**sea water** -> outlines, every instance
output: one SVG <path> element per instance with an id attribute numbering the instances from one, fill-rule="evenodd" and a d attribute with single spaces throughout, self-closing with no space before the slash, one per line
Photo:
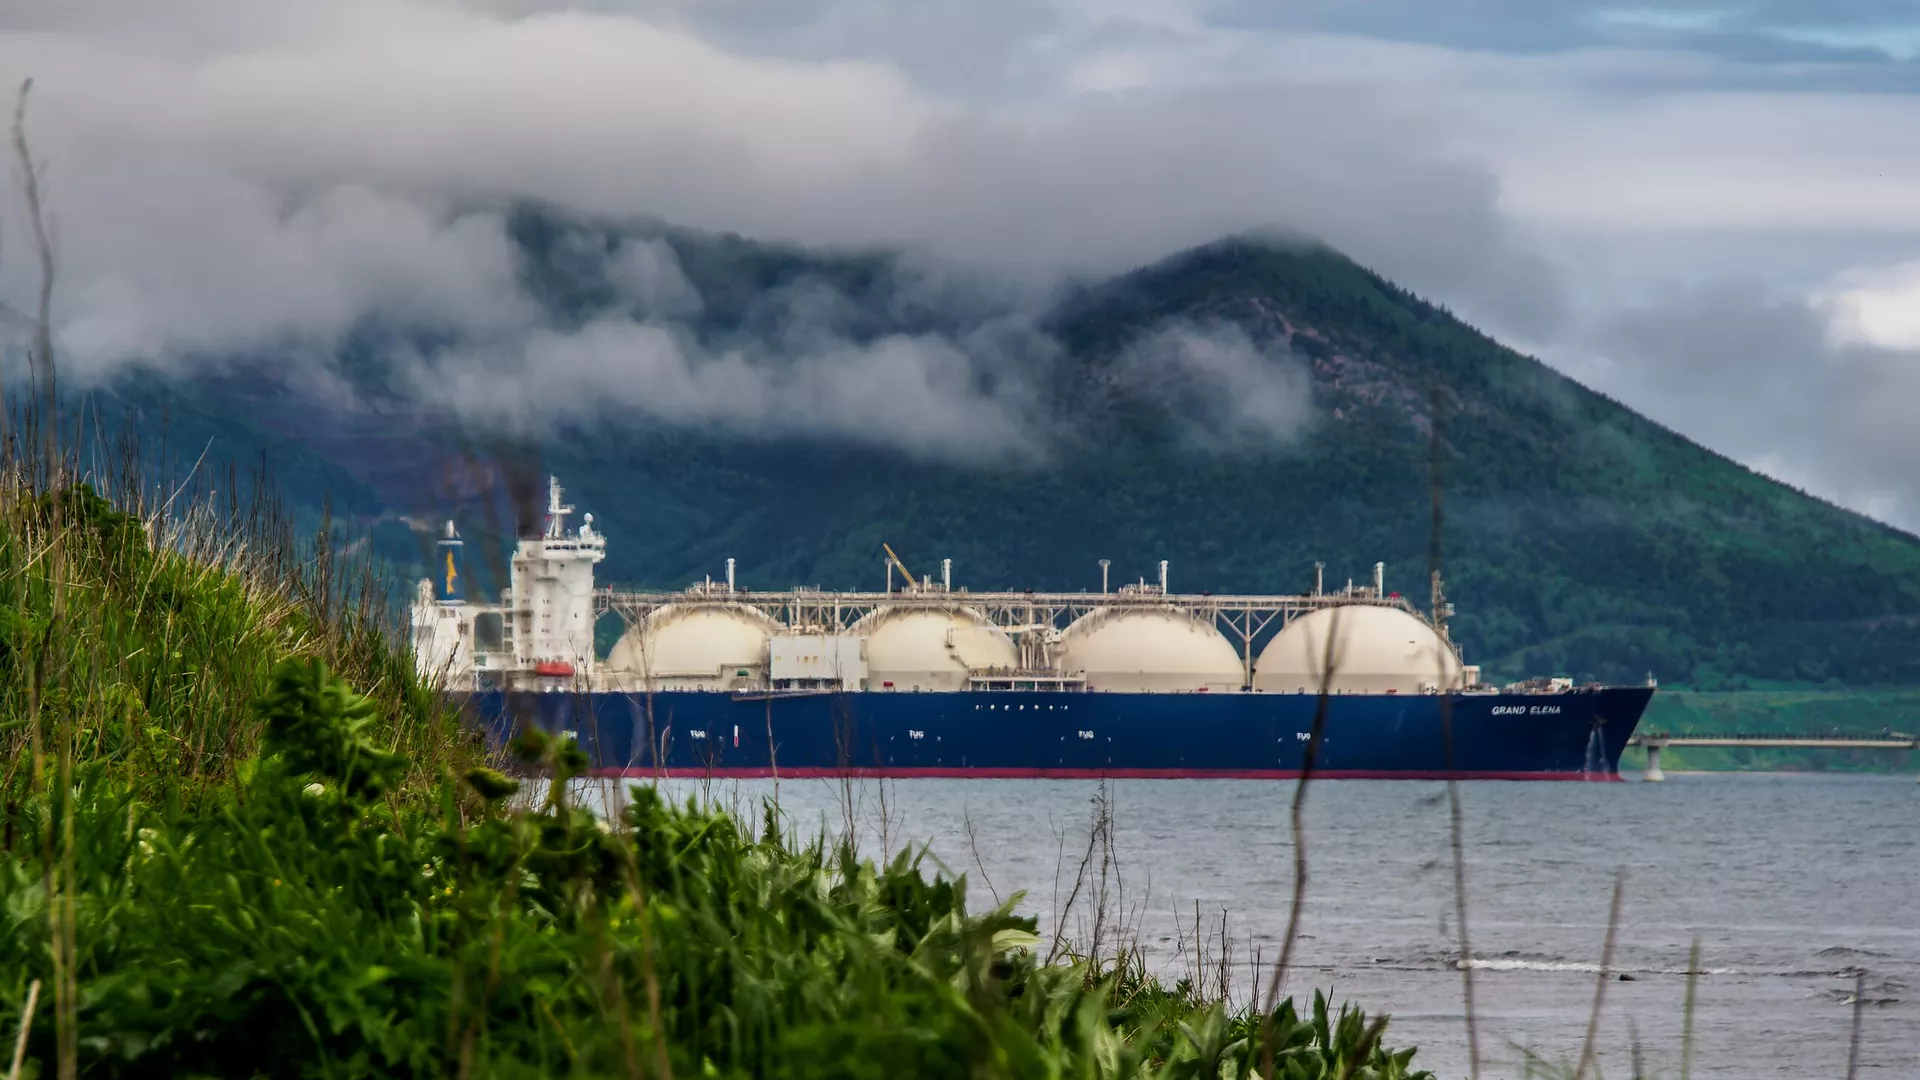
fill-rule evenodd
<path id="1" fill-rule="evenodd" d="M 1594 1049 L 1603 1076 L 1625 1075 L 1679 1076 L 1690 943 L 1700 940 L 1692 1073 L 1695 1077 L 1844 1077 L 1854 1022 L 1856 976 L 1864 972 L 1859 1076 L 1920 1078 L 1920 785 L 1911 777 L 1688 774 L 1657 784 L 1467 782 L 1458 785 L 1475 1019 L 1485 1076 L 1520 1076 L 1527 1053 L 1570 1069 L 1580 1057 L 1597 993 L 1615 880 L 1624 884 Z M 1242 1001 L 1271 975 L 1295 892 L 1291 781 L 782 780 L 777 787 L 781 809 L 801 832 L 855 830 L 867 854 L 921 845 L 953 872 L 967 874 L 973 910 L 1022 892 L 1022 909 L 1081 947 L 1138 945 L 1156 975 L 1191 978 L 1202 938 L 1215 982 L 1225 916 L 1229 987 Z M 1445 1077 L 1467 1075 L 1468 1046 L 1447 786 L 1406 780 L 1315 782 L 1305 796 L 1306 897 L 1285 990 L 1307 996 L 1316 988 L 1392 1016 L 1387 1043 L 1420 1047 L 1416 1062 Z M 776 790 L 772 781 L 671 781 L 662 786 L 678 800 L 693 795 L 753 814 Z"/>

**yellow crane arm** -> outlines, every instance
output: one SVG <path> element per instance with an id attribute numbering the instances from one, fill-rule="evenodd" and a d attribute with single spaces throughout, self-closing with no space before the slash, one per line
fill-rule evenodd
<path id="1" fill-rule="evenodd" d="M 907 568 L 890 546 L 883 542 L 882 546 L 884 550 L 894 567 L 896 567 L 906 580 L 906 587 L 910 591 L 918 587 L 919 581 Z"/>

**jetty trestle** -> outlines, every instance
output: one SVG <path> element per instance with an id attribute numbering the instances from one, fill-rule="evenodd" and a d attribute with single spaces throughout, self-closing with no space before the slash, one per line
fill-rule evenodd
<path id="1" fill-rule="evenodd" d="M 1666 778 L 1660 764 L 1661 751 L 1668 747 L 1809 748 L 1905 750 L 1920 750 L 1920 737 L 1904 733 L 1890 732 L 1880 736 L 1810 736 L 1786 735 L 1680 736 L 1652 733 L 1635 736 L 1626 745 L 1645 749 L 1648 759 L 1643 779 L 1649 782 L 1660 782 Z"/>

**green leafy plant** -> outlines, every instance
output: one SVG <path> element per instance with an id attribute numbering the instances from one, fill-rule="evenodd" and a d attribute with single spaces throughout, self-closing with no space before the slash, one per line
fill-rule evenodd
<path id="1" fill-rule="evenodd" d="M 401 754 L 381 751 L 367 736 L 376 719 L 375 705 L 329 674 L 323 662 L 312 659 L 286 659 L 273 670 L 270 688 L 255 706 L 265 721 L 265 752 L 293 773 L 314 776 L 319 784 L 334 783 L 352 797 L 378 796 L 393 785 L 406 761 Z"/>
<path id="2" fill-rule="evenodd" d="M 136 500 L 67 484 L 47 499 L 0 466 L 0 767 L 0 1033 L 25 1031 L 25 1074 L 121 1077 L 599 1076 L 764 1077 L 1249 1077 L 1263 1020 L 1151 980 L 1137 966 L 1042 958 L 1036 924 L 1010 900 L 975 911 L 964 882 L 936 874 L 923 851 L 868 861 L 846 839 L 792 837 L 774 805 L 752 822 L 636 787 L 618 814 L 596 817 L 569 795 L 588 761 L 576 742 L 527 726 L 499 756 L 464 731 L 389 642 L 377 612 L 318 551 L 304 558 L 269 511 L 167 518 Z M 1414 1076 L 1401 1057 L 1354 1041 L 1360 1014 L 1324 1015 L 1304 1023 L 1282 1003 L 1277 1054 L 1289 1077 Z M 26 1023 L 27 988 L 69 981 Z M 47 555 L 59 535 L 61 578 Z"/>
<path id="3" fill-rule="evenodd" d="M 192 809 L 148 803 L 101 767 L 82 778 L 75 808 L 81 905 L 81 1066 L 92 1076 L 596 1075 L 638 1073 L 733 1077 L 1082 1076 L 1186 1079 L 1253 1076 L 1259 1021 L 1149 983 L 1127 987 L 1075 964 L 1042 965 L 1034 922 L 1007 905 L 971 914 L 963 882 L 928 875 L 921 856 L 903 853 L 884 866 L 861 860 L 847 843 L 786 843 L 771 806 L 757 835 L 712 809 L 667 806 L 650 788 L 636 788 L 617 825 L 553 797 L 535 807 L 465 818 L 449 787 L 438 806 L 386 803 L 380 785 L 403 765 L 366 745 L 366 702 L 317 663 L 293 660 L 278 665 L 259 709 L 270 731 L 239 786 Z M 1274 1028 L 1286 1078 L 1415 1077 L 1408 1058 L 1363 1041 L 1364 1018 L 1317 999 L 1310 1019 L 1283 1002 Z M 46 904 L 30 835 L 3 863 L 0 906 L 11 921 L 0 949 L 0 1001 L 45 972 L 34 928 Z M 478 768 L 465 781 L 492 805 L 516 794 L 508 777 Z M 44 1061 L 55 1051 L 50 1029 L 35 1028 L 29 1046 Z M 522 746 L 560 757 L 556 739 L 529 737 Z M 45 829 L 52 814 L 27 815 Z"/>

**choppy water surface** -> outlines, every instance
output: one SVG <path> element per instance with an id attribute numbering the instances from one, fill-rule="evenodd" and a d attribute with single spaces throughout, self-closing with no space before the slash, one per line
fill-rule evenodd
<path id="1" fill-rule="evenodd" d="M 1685 776 L 1661 784 L 1463 783 L 1461 789 L 1479 1038 L 1489 1075 L 1519 1076 L 1522 1047 L 1568 1067 L 1578 1058 L 1594 996 L 1615 870 L 1625 870 L 1625 897 L 1612 967 L 1632 980 L 1607 982 L 1597 1046 L 1603 1075 L 1632 1076 L 1635 1040 L 1648 1073 L 1678 1076 L 1689 942 L 1702 941 L 1693 1075 L 1705 1077 L 1844 1077 L 1856 968 L 1867 971 L 1860 1076 L 1920 1077 L 1920 786 L 1913 777 Z M 1348 781 L 1315 783 L 1306 802 L 1309 887 L 1290 988 L 1303 994 L 1315 986 L 1392 1015 L 1389 1042 L 1420 1047 L 1417 1061 L 1444 1077 L 1465 1076 L 1467 1055 L 1444 784 Z M 1215 935 L 1224 910 L 1243 993 L 1257 947 L 1271 964 L 1286 922 L 1293 881 L 1289 782 L 1117 781 L 1106 784 L 1113 833 L 1104 934 L 1111 942 L 1116 921 L 1166 976 L 1189 973 L 1195 911 Z M 779 785 L 780 804 L 802 826 L 844 829 L 849 792 L 866 851 L 924 842 L 951 869 L 968 873 L 976 909 L 1021 889 L 1044 931 L 1054 927 L 1087 852 L 1098 783 L 1073 781 L 787 781 Z M 751 807 L 774 790 L 770 782 L 723 781 L 704 786 L 715 802 Z M 1084 942 L 1093 929 L 1092 881 L 1064 919 L 1068 935 Z M 680 799 L 703 785 L 679 780 L 666 786 Z"/>

